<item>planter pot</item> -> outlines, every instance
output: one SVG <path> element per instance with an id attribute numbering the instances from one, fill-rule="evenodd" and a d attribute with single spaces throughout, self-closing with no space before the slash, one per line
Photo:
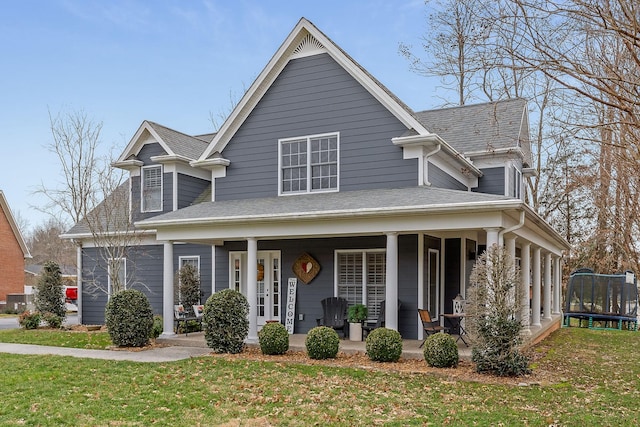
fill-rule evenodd
<path id="1" fill-rule="evenodd" d="M 352 341 L 362 341 L 362 327 L 361 323 L 349 323 L 349 340 Z"/>

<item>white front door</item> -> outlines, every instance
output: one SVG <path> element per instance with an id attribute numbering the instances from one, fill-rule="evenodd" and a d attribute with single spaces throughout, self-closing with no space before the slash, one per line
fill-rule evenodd
<path id="1" fill-rule="evenodd" d="M 257 299 L 255 302 L 257 309 L 257 323 L 258 327 L 262 326 L 269 320 L 281 321 L 281 282 L 280 251 L 258 251 L 257 256 L 258 261 L 256 268 L 258 269 L 257 278 Z M 237 290 L 246 296 L 247 294 L 247 252 L 231 252 L 230 257 L 230 288 Z"/>

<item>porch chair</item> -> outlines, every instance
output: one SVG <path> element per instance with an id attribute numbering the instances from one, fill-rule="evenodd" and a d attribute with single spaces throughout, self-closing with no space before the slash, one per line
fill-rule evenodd
<path id="1" fill-rule="evenodd" d="M 363 339 L 373 330 L 381 327 L 385 327 L 385 302 L 384 300 L 380 302 L 379 314 L 375 323 L 363 323 L 362 327 L 363 331 Z M 398 299 L 397 308 L 398 313 L 400 312 L 402 304 Z"/>
<path id="2" fill-rule="evenodd" d="M 179 334 L 181 324 L 186 336 L 188 336 L 188 322 L 193 321 L 202 321 L 194 315 L 191 314 L 186 311 L 184 305 L 178 304 L 174 306 L 174 332 Z"/>
<path id="3" fill-rule="evenodd" d="M 425 309 L 417 309 L 421 320 L 425 334 L 425 339 L 418 348 L 422 348 L 426 340 L 430 335 L 440 332 L 444 332 L 449 333 L 449 328 L 440 325 L 438 321 L 434 321 L 431 317 L 429 311 Z"/>
<path id="4" fill-rule="evenodd" d="M 347 315 L 348 303 L 346 299 L 339 297 L 330 297 L 322 300 L 321 303 L 323 311 L 323 317 L 317 319 L 317 325 L 330 327 L 337 331 L 342 329 L 343 337 L 346 338 L 348 329 Z"/>

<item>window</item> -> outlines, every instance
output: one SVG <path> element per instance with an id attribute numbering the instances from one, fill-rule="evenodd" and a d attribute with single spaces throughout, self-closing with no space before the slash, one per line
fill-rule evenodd
<path id="1" fill-rule="evenodd" d="M 161 164 L 156 166 L 142 167 L 142 180 L 141 184 L 142 188 L 141 190 L 142 198 L 141 204 L 143 212 L 147 212 L 162 211 L 162 193 L 163 189 L 162 176 L 162 168 Z"/>
<path id="2" fill-rule="evenodd" d="M 512 196 L 516 198 L 521 199 L 522 191 L 522 172 L 515 167 L 513 169 L 513 192 Z"/>
<path id="3" fill-rule="evenodd" d="M 279 140 L 279 172 L 280 194 L 289 194 L 332 191 L 338 191 L 338 159 L 339 133 L 327 134 Z"/>
<path id="4" fill-rule="evenodd" d="M 200 272 L 200 257 L 198 256 L 180 256 L 179 259 L 179 267 L 180 269 L 186 265 L 190 265 L 193 266 L 198 273 Z"/>
<path id="5" fill-rule="evenodd" d="M 363 251 L 340 251 L 336 253 L 337 279 L 338 296 L 346 299 L 350 305 L 360 303 L 367 306 L 369 320 L 375 320 L 379 317 L 380 303 L 385 299 L 386 267 L 386 253 L 382 250 Z"/>
<path id="6" fill-rule="evenodd" d="M 108 295 L 112 295 L 113 293 L 117 292 L 126 288 L 126 258 L 110 258 L 108 261 Z"/>

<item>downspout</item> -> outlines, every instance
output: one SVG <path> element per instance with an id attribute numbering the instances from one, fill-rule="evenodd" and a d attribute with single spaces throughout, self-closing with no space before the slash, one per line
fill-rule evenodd
<path id="1" fill-rule="evenodd" d="M 503 239 L 504 234 L 517 230 L 523 227 L 525 220 L 525 213 L 524 208 L 520 213 L 520 218 L 519 223 L 511 227 L 501 230 L 498 234 L 498 240 L 499 244 L 503 244 L 504 240 Z"/>
<path id="2" fill-rule="evenodd" d="M 425 154 L 424 153 L 422 158 L 423 166 L 423 178 L 422 176 L 423 185 L 430 186 L 431 186 L 431 184 L 428 179 L 428 159 L 432 156 L 436 154 L 440 151 L 441 151 L 442 145 L 443 144 L 438 143 L 436 148 L 429 152 Z"/>

